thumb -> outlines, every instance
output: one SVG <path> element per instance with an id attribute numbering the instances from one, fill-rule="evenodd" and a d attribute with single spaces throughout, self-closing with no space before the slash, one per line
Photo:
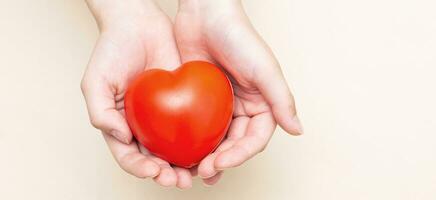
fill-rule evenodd
<path id="1" fill-rule="evenodd" d="M 104 80 L 100 80 L 100 82 L 98 78 L 87 78 L 86 74 L 85 77 L 82 81 L 81 86 L 82 92 L 85 98 L 91 123 L 94 127 L 100 130 L 113 136 L 123 143 L 129 144 L 132 139 L 132 134 L 126 120 L 120 112 L 116 108 L 116 104 L 115 95 L 111 90 L 109 85 Z"/>
<path id="2" fill-rule="evenodd" d="M 269 65 L 271 66 L 266 66 L 262 67 L 263 71 L 257 81 L 257 86 L 261 93 L 265 97 L 272 109 L 273 114 L 275 119 L 280 126 L 287 132 L 293 135 L 299 135 L 303 134 L 303 128 L 297 115 L 294 98 L 290 91 L 285 79 L 283 75 L 277 62 L 276 61 Z"/>

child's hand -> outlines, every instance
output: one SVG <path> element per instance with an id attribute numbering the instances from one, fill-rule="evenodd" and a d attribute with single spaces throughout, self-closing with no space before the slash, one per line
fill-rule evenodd
<path id="1" fill-rule="evenodd" d="M 234 118 L 230 127 L 227 137 L 214 153 L 205 158 L 198 167 L 198 175 L 203 177 L 206 184 L 214 184 L 219 178 L 223 169 L 234 167 L 241 164 L 263 150 L 267 144 L 275 129 L 277 123 L 287 132 L 294 135 L 302 134 L 302 128 L 296 114 L 294 101 L 281 71 L 280 67 L 271 50 L 253 28 L 244 12 L 239 0 L 179 0 L 179 10 L 176 20 L 175 29 L 177 42 L 182 62 L 186 62 L 190 60 L 206 60 L 221 64 L 231 77 L 235 94 L 235 101 Z"/>
<path id="2" fill-rule="evenodd" d="M 152 1 L 144 0 L 129 0 L 125 1 L 109 0 L 89 0 L 88 4 L 97 20 L 101 33 L 82 81 L 82 90 L 85 97 L 91 121 L 94 126 L 102 131 L 105 139 L 113 155 L 120 166 L 127 172 L 140 178 L 153 177 L 156 182 L 164 186 L 171 186 L 176 185 L 181 188 L 191 187 L 192 181 L 191 173 L 187 169 L 173 168 L 166 162 L 150 154 L 143 147 L 132 140 L 132 134 L 124 117 L 124 94 L 129 80 L 133 78 L 148 67 L 169 67 L 174 68 L 180 65 L 179 56 L 173 34 L 172 22 L 159 9 Z"/>

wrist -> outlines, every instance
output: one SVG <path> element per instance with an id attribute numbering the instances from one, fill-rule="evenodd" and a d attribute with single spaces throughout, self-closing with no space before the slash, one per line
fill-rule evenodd
<path id="1" fill-rule="evenodd" d="M 90 9 L 96 20 L 100 30 L 103 30 L 115 28 L 129 24 L 133 24 L 138 27 L 143 26 L 155 17 L 163 16 L 162 12 L 156 4 L 151 0 L 90 0 L 86 0 L 87 4 Z"/>
<path id="2" fill-rule="evenodd" d="M 227 11 L 239 8 L 241 4 L 241 0 L 179 0 L 179 10 L 192 11 L 205 10 L 203 11 L 212 12 Z"/>
<path id="3" fill-rule="evenodd" d="M 208 4 L 217 3 L 215 4 L 230 2 L 239 2 L 242 0 L 179 0 L 179 5 L 184 4 Z"/>

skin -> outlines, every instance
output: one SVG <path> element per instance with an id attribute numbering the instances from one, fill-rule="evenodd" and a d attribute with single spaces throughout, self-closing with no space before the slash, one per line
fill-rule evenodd
<path id="1" fill-rule="evenodd" d="M 86 102 L 91 123 L 101 131 L 114 157 L 122 169 L 138 178 L 152 178 L 157 183 L 163 186 L 175 186 L 184 189 L 192 187 L 192 177 L 198 174 L 206 185 L 212 185 L 218 182 L 224 169 L 235 167 L 240 165 L 264 149 L 275 130 L 276 122 L 287 132 L 294 135 L 300 135 L 303 131 L 297 116 L 293 99 L 276 59 L 270 49 L 257 33 L 251 24 L 243 9 L 240 0 L 180 0 L 178 13 L 174 25 L 152 0 L 88 0 L 87 3 L 95 17 L 101 33 L 94 50 L 82 81 L 81 86 Z M 167 162 L 152 155 L 134 140 L 124 116 L 124 94 L 129 82 L 141 71 L 155 67 L 171 70 L 190 60 L 206 60 L 221 66 L 229 75 L 235 92 L 234 115 L 227 137 L 215 152 L 203 159 L 197 168 L 187 169 L 171 166 Z"/>
<path id="2" fill-rule="evenodd" d="M 231 78 L 235 94 L 235 101 L 234 118 L 231 124 L 227 137 L 215 152 L 206 157 L 198 166 L 199 176 L 203 178 L 205 183 L 210 185 L 216 183 L 220 176 L 223 169 L 239 166 L 265 148 L 275 129 L 277 121 L 282 128 L 290 134 L 297 135 L 302 134 L 302 128 L 296 115 L 295 103 L 281 71 L 279 64 L 268 46 L 257 33 L 251 24 L 243 9 L 240 1 L 234 0 L 215 1 L 211 0 L 181 0 L 178 14 L 176 18 L 175 29 L 176 39 L 182 62 L 193 60 L 206 60 L 219 64 L 227 71 Z"/>

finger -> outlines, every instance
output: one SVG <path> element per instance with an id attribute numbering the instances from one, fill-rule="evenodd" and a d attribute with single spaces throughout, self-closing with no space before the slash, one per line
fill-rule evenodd
<path id="1" fill-rule="evenodd" d="M 210 186 L 214 185 L 219 181 L 222 176 L 223 172 L 220 172 L 218 173 L 214 176 L 207 179 L 204 179 L 203 181 L 204 185 L 209 187 Z"/>
<path id="2" fill-rule="evenodd" d="M 223 151 L 228 149 L 233 146 L 233 145 L 237 139 L 241 138 L 245 134 L 246 130 L 249 120 L 249 118 L 245 116 L 241 116 L 233 119 L 229 128 L 228 135 L 227 133 L 227 138 L 220 144 L 216 150 L 201 161 L 198 167 L 198 172 L 200 177 L 204 179 L 209 178 L 216 175 L 219 171 L 215 167 L 214 163 L 218 154 Z"/>
<path id="3" fill-rule="evenodd" d="M 228 168 L 235 167 L 240 165 L 244 162 L 263 150 L 266 146 L 272 135 L 275 129 L 276 125 L 273 117 L 271 113 L 267 112 L 265 113 L 259 114 L 251 118 L 248 124 L 245 136 L 237 140 L 231 148 L 220 153 L 215 160 L 214 165 L 216 169 L 221 170 Z"/>
<path id="4" fill-rule="evenodd" d="M 252 36 L 247 36 L 245 42 L 251 44 L 251 49 L 250 54 L 258 56 L 252 56 L 244 53 L 245 57 L 240 59 L 247 62 L 243 62 L 241 63 L 253 68 L 252 80 L 265 98 L 271 107 L 274 115 L 274 117 L 278 124 L 287 132 L 294 135 L 299 135 L 303 133 L 303 129 L 297 115 L 294 98 L 287 84 L 279 64 L 270 48 L 256 32 L 252 26 L 247 26 L 247 34 Z"/>
<path id="5" fill-rule="evenodd" d="M 189 169 L 189 170 L 191 174 L 192 177 L 194 177 L 198 175 L 198 166 L 195 166 Z"/>
<path id="6" fill-rule="evenodd" d="M 263 70 L 259 70 L 259 74 L 264 74 L 258 78 L 257 82 L 257 86 L 261 93 L 265 97 L 272 109 L 275 119 L 280 126 L 287 132 L 293 135 L 300 135 L 303 133 L 303 129 L 297 114 L 293 95 L 291 93 L 280 69 L 278 64 L 272 64 L 276 66 L 262 66 Z"/>
<path id="7" fill-rule="evenodd" d="M 220 171 L 215 168 L 214 163 L 216 159 L 216 158 L 220 152 L 229 148 L 233 145 L 235 141 L 233 140 L 227 140 L 223 141 L 217 149 L 217 150 L 206 157 L 201 161 L 198 167 L 198 174 L 202 179 L 206 179 L 216 175 L 216 174 Z"/>
<path id="8" fill-rule="evenodd" d="M 128 173 L 140 178 L 154 177 L 158 175 L 160 170 L 159 165 L 153 161 L 145 155 L 140 152 L 136 142 L 134 142 L 127 144 L 122 143 L 118 140 L 112 136 L 105 133 L 103 133 L 104 138 L 111 152 L 115 159 L 118 163 L 120 167 Z"/>
<path id="9" fill-rule="evenodd" d="M 178 167 L 175 167 L 174 169 L 177 175 L 177 182 L 176 186 L 181 189 L 188 189 L 192 187 L 192 177 L 190 171 L 187 169 L 182 168 Z"/>
<path id="10" fill-rule="evenodd" d="M 160 168 L 161 168 L 160 173 L 158 176 L 154 178 L 155 182 L 163 186 L 167 187 L 176 186 L 177 182 L 177 175 L 175 171 L 170 165 L 169 163 L 157 157 L 153 156 L 152 155 L 152 160 L 159 164 Z"/>
<path id="11" fill-rule="evenodd" d="M 132 135 L 125 119 L 121 114 L 115 107 L 115 103 L 114 94 L 112 94 L 110 90 L 104 82 L 100 82 L 95 80 L 89 80 L 95 83 L 84 82 L 82 86 L 82 90 L 86 101 L 89 115 L 91 123 L 95 128 L 99 129 L 104 132 L 113 136 L 122 142 L 127 144 L 131 142 L 132 138 Z"/>
<path id="12" fill-rule="evenodd" d="M 217 174 L 218 173 L 218 169 L 217 171 L 214 166 L 214 162 L 217 156 L 218 152 L 214 152 L 210 154 L 203 159 L 198 166 L 198 176 L 199 174 L 200 178 L 205 179 L 209 178 Z M 224 144 L 226 144 L 225 140 L 221 145 Z"/>
<path id="13" fill-rule="evenodd" d="M 159 165 L 160 169 L 160 173 L 158 176 L 154 177 L 154 181 L 159 184 L 166 187 L 175 186 L 177 182 L 177 175 L 174 170 L 167 161 L 166 161 L 155 156 L 150 153 L 149 152 L 143 145 L 139 144 L 139 151 L 146 155 L 153 161 Z"/>
<path id="14" fill-rule="evenodd" d="M 111 64 L 105 59 L 104 52 L 99 51 L 100 47 L 97 46 L 81 84 L 81 88 L 86 102 L 91 124 L 98 129 L 117 138 L 118 140 L 127 144 L 131 142 L 133 136 L 125 119 L 116 108 L 116 101 L 119 99 L 115 99 L 116 93 L 116 89 L 111 87 L 111 83 L 107 82 L 96 70 L 96 68 L 102 68 Z"/>

